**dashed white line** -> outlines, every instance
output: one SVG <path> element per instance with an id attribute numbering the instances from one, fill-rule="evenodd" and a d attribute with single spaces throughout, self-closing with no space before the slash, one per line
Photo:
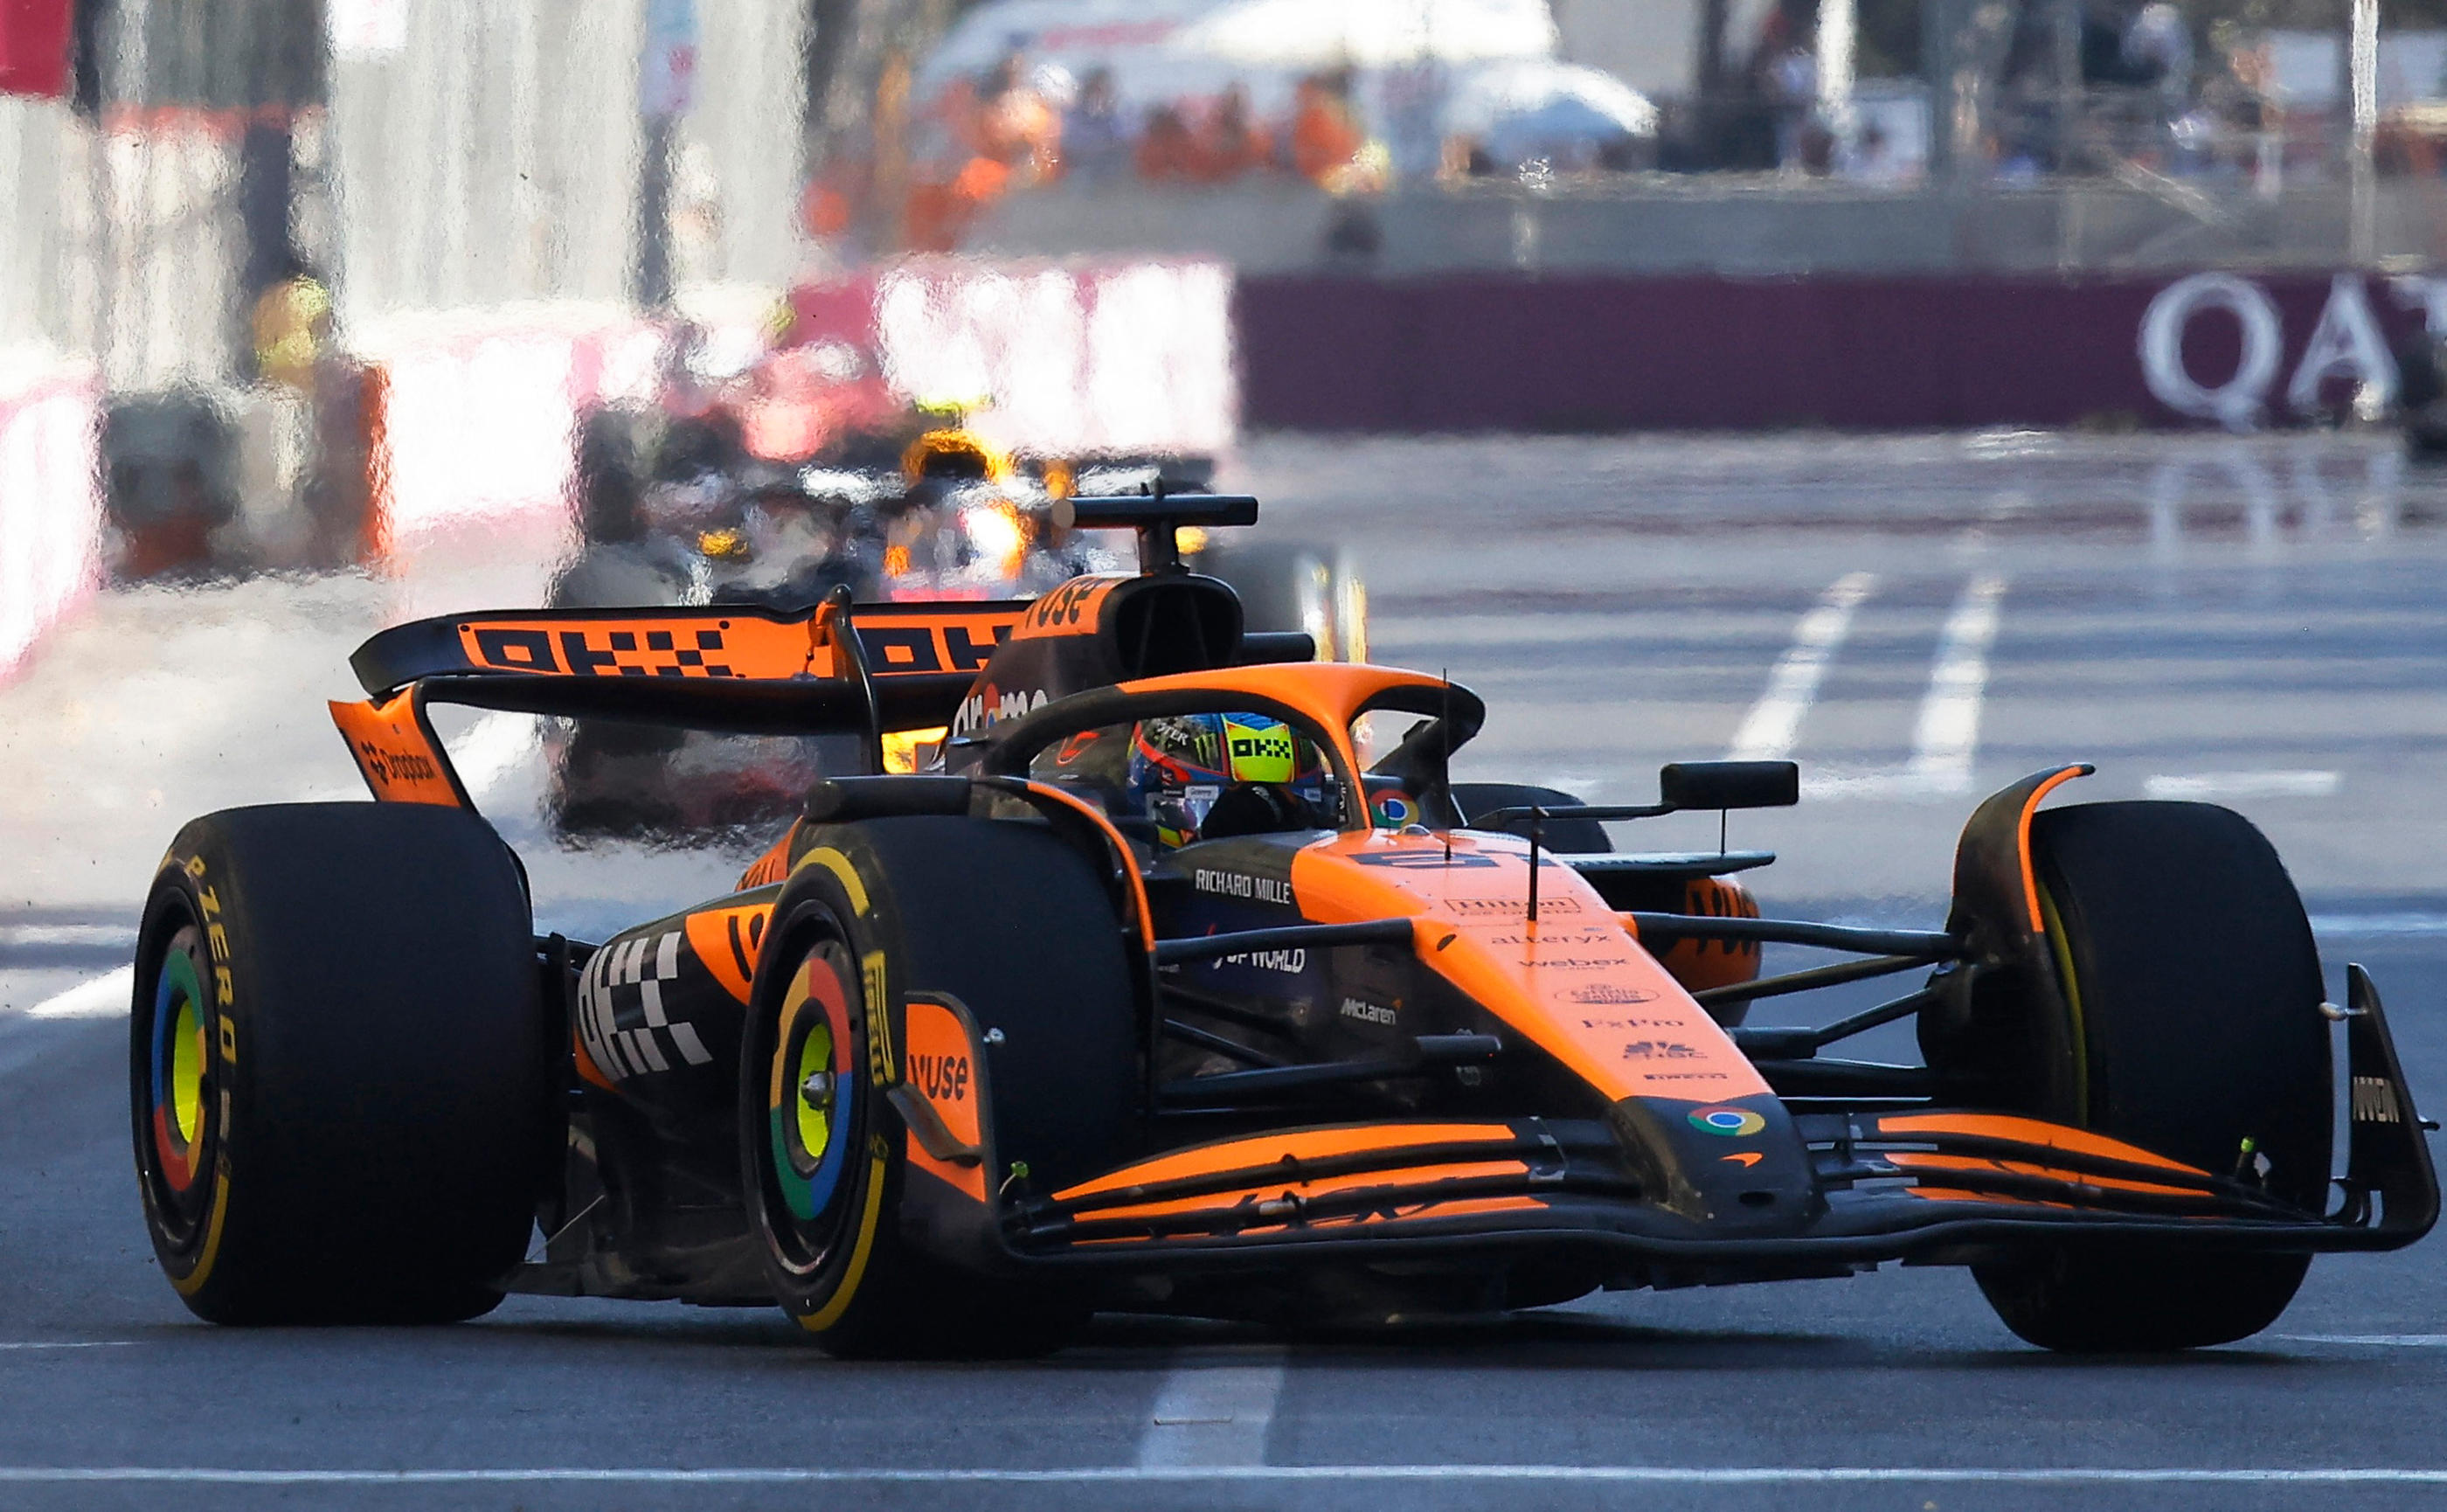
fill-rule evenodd
<path id="1" fill-rule="evenodd" d="M 130 965 L 87 980 L 31 1006 L 25 1011 L 28 1017 L 49 1019 L 123 1016 L 129 1010 L 134 984 L 134 966 Z"/>
<path id="2" fill-rule="evenodd" d="M 2315 936 L 2350 937 L 2429 936 L 2447 935 L 2447 914 L 2406 913 L 2312 915 L 2310 920 Z"/>
<path id="3" fill-rule="evenodd" d="M 0 1341 L 0 1351 L 57 1351 L 131 1347 L 135 1341 L 125 1340 L 87 1340 L 84 1341 Z"/>
<path id="4" fill-rule="evenodd" d="M 2447 1348 L 2447 1334 L 2428 1333 L 2381 1333 L 2377 1334 L 2336 1334 L 2279 1335 L 2281 1341 L 2320 1344 L 2409 1348 Z"/>
<path id="5" fill-rule="evenodd" d="M 1262 1466 L 1267 1436 L 1284 1380 L 1285 1365 L 1280 1350 L 1266 1350 L 1235 1364 L 1185 1363 L 1167 1375 L 1150 1412 L 1150 1422 L 1140 1439 L 1138 1464 L 1141 1468 Z"/>
<path id="6" fill-rule="evenodd" d="M 1795 745 L 1802 721 L 1815 698 L 1828 663 L 1848 633 L 1856 610 L 1876 587 L 1875 575 L 1855 571 L 1836 579 L 1796 624 L 1791 643 L 1771 672 L 1766 689 L 1740 724 L 1727 751 L 1729 760 L 1780 760 L 1788 756 Z"/>
<path id="7" fill-rule="evenodd" d="M 2341 785 L 2341 774 L 2332 770 L 2264 770 L 2153 775 L 2144 782 L 2144 794 L 2150 799 L 2200 801 L 2229 798 L 2319 798 L 2336 795 Z"/>
<path id="8" fill-rule="evenodd" d="M 120 924 L 23 924 L 0 926 L 0 949 L 121 948 L 133 950 L 139 933 L 135 926 Z"/>
<path id="9" fill-rule="evenodd" d="M 1969 790 L 1988 670 L 1988 654 L 1997 635 L 2006 578 L 1987 573 L 1971 579 L 1942 630 L 1937 658 L 1916 725 L 1909 772 L 1936 787 L 1958 792 Z"/>

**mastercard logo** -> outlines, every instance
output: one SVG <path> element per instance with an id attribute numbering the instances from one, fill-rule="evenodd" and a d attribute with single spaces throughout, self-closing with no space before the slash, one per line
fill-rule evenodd
<path id="1" fill-rule="evenodd" d="M 1704 1133 L 1725 1137 L 1741 1137 L 1756 1134 L 1764 1128 L 1766 1122 L 1762 1115 L 1751 1109 L 1729 1106 L 1718 1106 L 1695 1109 L 1687 1115 L 1692 1126 Z"/>

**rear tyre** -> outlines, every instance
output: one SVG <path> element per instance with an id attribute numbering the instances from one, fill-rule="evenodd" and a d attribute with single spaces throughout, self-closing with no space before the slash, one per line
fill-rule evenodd
<path id="1" fill-rule="evenodd" d="M 1002 1168 L 984 1172 L 989 1196 L 1013 1180 L 1045 1193 L 1114 1164 L 1130 1139 L 1139 1085 L 1135 1000 L 1127 945 L 1098 867 L 1047 828 L 1015 822 L 929 815 L 818 829 L 777 902 L 754 990 L 741 1068 L 742 1156 L 751 1217 L 781 1304 L 828 1352 L 848 1357 L 1020 1357 L 1058 1349 L 1086 1318 L 1080 1298 L 1052 1284 L 991 1276 L 912 1241 L 903 1206 L 913 1181 L 908 1134 L 888 1095 L 903 1073 L 904 1006 L 913 992 L 955 998 L 1002 1038 L 980 1046 L 990 1144 Z"/>
<path id="2" fill-rule="evenodd" d="M 489 825 L 470 812 L 417 805 L 332 803 L 221 811 L 186 825 L 156 878 L 140 935 L 130 1043 L 132 1133 L 146 1220 L 160 1262 L 189 1309 L 206 1320 L 230 1324 L 443 1322 L 482 1314 L 500 1302 L 499 1279 L 522 1257 L 553 1154 L 557 1031 L 541 1000 L 526 899 L 515 860 Z"/>
<path id="3" fill-rule="evenodd" d="M 2025 1008 L 2022 1047 L 2002 1085 L 2008 1105 L 2039 1117 L 2096 1130 L 2219 1174 L 2238 1174 L 2313 1214 L 2322 1210 L 2330 1178 L 2332 1089 L 2329 1036 L 2319 959 L 2303 905 L 2272 847 L 2245 818 L 2210 804 L 2121 802 L 2046 810 L 2034 817 L 2030 840 L 2061 994 L 2054 1008 Z M 2265 1330 L 2288 1305 L 2307 1268 L 2308 1256 L 2178 1253 L 2124 1244 L 2050 1247 L 1973 1269 L 1981 1288 L 2006 1325 L 2027 1342 L 2064 1351 L 2164 1351 L 2226 1343 Z"/>

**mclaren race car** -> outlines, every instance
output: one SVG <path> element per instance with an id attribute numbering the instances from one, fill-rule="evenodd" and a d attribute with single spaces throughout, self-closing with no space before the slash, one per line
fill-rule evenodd
<path id="1" fill-rule="evenodd" d="M 1689 763 L 1664 767 L 1656 803 L 1617 807 L 1448 780 L 1449 758 L 1482 724 L 1482 701 L 1438 676 L 1318 659 L 1305 633 L 1248 632 L 1233 591 L 1179 564 L 1177 531 L 1248 523 L 1255 500 L 1181 495 L 1075 500 L 1075 524 L 1137 530 L 1142 571 L 1082 576 L 1032 600 L 499 612 L 425 620 L 379 633 L 352 659 L 370 698 L 332 708 L 376 802 L 237 808 L 191 822 L 174 841 L 142 915 L 131 1037 L 132 1131 L 144 1209 L 161 1267 L 196 1314 L 230 1324 L 461 1320 L 514 1292 L 780 1307 L 835 1353 L 1001 1356 L 1053 1348 L 1096 1310 L 1255 1319 L 1288 1327 L 1551 1305 L 1597 1290 L 1842 1276 L 1892 1262 L 1966 1265 L 2014 1332 L 2059 1351 L 2172 1350 L 2246 1337 L 2280 1315 L 2317 1253 L 2399 1248 L 2433 1227 L 2438 1186 L 2378 993 L 2358 967 L 2335 1005 L 2292 883 L 2260 833 L 2227 809 L 2169 802 L 2045 805 L 2083 766 L 2043 770 L 1980 803 L 1963 832 L 1943 929 L 1875 929 L 1764 917 L 1740 881 L 1767 854 L 1615 852 L 1604 823 L 1795 801 L 1789 763 Z M 594 942 L 534 934 L 522 866 L 469 802 L 427 718 L 433 702 L 738 732 L 846 735 L 867 770 L 812 782 L 799 816 L 730 892 Z M 1756 1000 L 1883 975 L 1907 979 L 1899 996 L 1812 1029 L 1747 1027 Z M 1830 1052 L 1875 1025 L 1916 1020 L 1920 1064 L 1873 1064 Z M 931 725 L 950 730 L 928 772 L 884 773 L 886 738 Z M 1838 962 L 1761 975 L 1766 943 L 1841 952 Z M 2346 1150 L 2332 1151 L 2341 1039 Z"/>

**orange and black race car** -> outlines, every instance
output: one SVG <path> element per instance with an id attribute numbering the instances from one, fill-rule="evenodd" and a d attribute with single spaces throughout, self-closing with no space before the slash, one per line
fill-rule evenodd
<path id="1" fill-rule="evenodd" d="M 1963 830 L 1944 928 L 1911 932 L 1764 918 L 1737 879 L 1763 853 L 1615 853 L 1603 822 L 1794 801 L 1790 764 L 1679 764 L 1638 808 L 1449 782 L 1448 760 L 1484 717 L 1468 690 L 1411 671 L 1318 661 L 1306 635 L 1247 633 L 1232 591 L 1179 566 L 1175 531 L 1247 523 L 1254 500 L 1157 493 L 1072 501 L 1073 524 L 1137 529 L 1143 571 L 1079 578 L 1030 602 L 829 603 L 802 615 L 742 606 L 465 614 L 386 630 L 353 658 L 370 700 L 332 708 L 377 802 L 243 808 L 195 820 L 175 840 L 142 917 L 131 1045 L 134 1141 L 147 1219 L 163 1270 L 199 1316 L 233 1323 L 463 1319 L 515 1292 L 780 1306 L 836 1353 L 1002 1354 L 1049 1349 L 1098 1309 L 1317 1323 L 1553 1304 L 1596 1290 L 1847 1276 L 1890 1261 L 1967 1265 L 2015 1332 L 2058 1350 L 2177 1349 L 2244 1337 L 2279 1316 L 2316 1253 L 2401 1247 L 2433 1227 L 2438 1187 L 2377 993 L 2358 967 L 2333 1005 L 2292 883 L 2257 830 L 2223 808 L 2161 803 L 2041 806 L 2080 766 L 2039 772 L 1981 803 Z M 533 934 L 522 866 L 468 802 L 426 716 L 432 701 L 737 731 L 855 733 L 873 775 L 828 778 L 735 891 L 593 943 Z M 1744 1026 L 1751 1002 L 1885 974 L 1916 979 L 1892 1001 L 1813 1030 Z M 1923 1065 L 1870 1064 L 1827 1053 L 1872 1026 L 1915 1019 Z M 929 772 L 885 773 L 886 736 L 950 728 Z M 1848 952 L 1851 960 L 1761 976 L 1765 943 Z M 2347 1148 L 2337 1169 L 2331 1042 L 2343 1037 Z"/>

